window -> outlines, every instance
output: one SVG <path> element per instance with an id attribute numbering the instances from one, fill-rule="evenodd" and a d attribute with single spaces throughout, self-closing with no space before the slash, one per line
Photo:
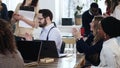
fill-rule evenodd
<path id="1" fill-rule="evenodd" d="M 54 13 L 55 20 L 52 20 L 57 23 L 55 24 L 60 24 L 61 23 L 61 19 L 64 18 L 74 18 L 75 8 L 78 4 L 79 5 L 81 6 L 83 4 L 84 4 L 81 14 L 88 9 L 89 9 L 90 4 L 95 0 L 55 0 L 51 2 L 55 2 L 54 3 L 49 5 L 45 5 L 45 3 L 41 3 L 41 2 L 45 2 L 49 0 L 41 0 L 39 4 L 40 4 L 40 8 L 46 8 L 46 6 L 49 10 L 52 6 L 52 10 L 55 14 Z M 7 6 L 8 10 L 13 10 L 14 11 L 18 3 L 22 2 L 24 0 L 11 0 L 13 1 L 9 0 L 2 0 L 4 4 L 5 3 Z M 103 13 L 106 11 L 106 7 L 104 2 L 106 1 L 104 0 L 99 0 L 98 4 L 100 8 L 101 8 Z"/>
<path id="2" fill-rule="evenodd" d="M 77 5 L 81 6 L 84 5 L 82 10 L 81 14 L 85 11 L 89 9 L 91 3 L 95 1 L 93 0 L 64 0 L 60 1 L 63 2 L 59 5 L 63 7 L 59 10 L 62 10 L 62 16 L 60 17 L 70 17 L 74 18 L 74 15 L 75 9 Z M 106 0 L 100 0 L 98 3 L 99 7 L 102 9 L 102 13 L 103 11 L 104 13 L 106 8 L 105 5 L 104 1 Z"/>

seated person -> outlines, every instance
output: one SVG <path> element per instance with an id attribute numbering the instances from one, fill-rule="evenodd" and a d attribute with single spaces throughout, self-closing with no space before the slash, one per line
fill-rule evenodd
<path id="1" fill-rule="evenodd" d="M 115 19 L 117 18 L 111 17 L 106 17 L 108 18 L 104 18 L 100 23 L 100 30 L 101 28 L 100 33 L 101 31 L 100 35 L 103 34 L 104 34 L 104 38 L 105 40 L 103 44 L 103 47 L 100 54 L 100 61 L 101 61 L 99 65 L 97 66 L 92 66 L 87 68 L 120 68 L 120 42 L 119 44 L 120 40 L 120 31 L 117 29 L 120 29 L 120 20 Z"/>
<path id="2" fill-rule="evenodd" d="M 95 65 L 99 65 L 100 61 L 100 56 L 99 56 L 101 51 L 103 42 L 104 40 L 103 41 L 103 36 L 100 36 L 99 32 L 99 28 L 100 30 L 98 23 L 99 25 L 99 21 L 100 21 L 104 18 L 101 16 L 96 16 L 92 19 L 94 20 L 90 23 L 91 28 L 91 32 L 92 31 L 94 32 L 90 34 L 86 41 L 83 40 L 84 36 L 82 39 L 82 35 L 81 37 L 80 32 L 75 29 L 73 29 L 73 36 L 77 39 L 76 43 L 76 47 L 78 52 L 83 53 L 85 54 L 86 64 L 87 65 L 92 65 L 90 64 Z"/>
<path id="3" fill-rule="evenodd" d="M 62 43 L 62 38 L 60 32 L 58 28 L 54 26 L 54 23 L 52 23 L 53 15 L 51 11 L 47 9 L 42 9 L 40 10 L 39 11 L 39 12 L 37 16 L 38 24 L 39 22 L 39 27 L 43 28 L 42 29 L 40 34 L 38 35 L 40 35 L 39 40 L 48 40 L 55 41 L 58 52 L 59 54 L 60 52 L 60 51 Z M 26 40 L 32 40 L 32 38 L 27 32 L 25 38 L 26 36 Z"/>
<path id="4" fill-rule="evenodd" d="M 0 68 L 24 68 L 24 62 L 22 57 L 16 46 L 14 36 L 11 28 L 12 28 L 9 23 L 1 19 L 0 20 Z"/>

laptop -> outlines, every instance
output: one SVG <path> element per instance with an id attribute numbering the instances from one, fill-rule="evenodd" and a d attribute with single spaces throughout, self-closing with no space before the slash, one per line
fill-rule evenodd
<path id="1" fill-rule="evenodd" d="M 54 41 L 49 41 L 38 40 L 34 41 L 17 41 L 17 45 L 18 49 L 20 52 L 24 60 L 24 62 L 28 63 L 27 62 L 37 61 L 39 59 L 47 57 L 54 58 L 64 57 L 66 55 L 64 54 L 58 54 L 58 52 Z"/>

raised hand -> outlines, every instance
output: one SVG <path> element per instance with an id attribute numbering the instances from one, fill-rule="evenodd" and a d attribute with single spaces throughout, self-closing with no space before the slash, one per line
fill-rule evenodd
<path id="1" fill-rule="evenodd" d="M 74 28 L 72 28 L 72 32 L 73 36 L 77 39 L 80 39 L 81 35 L 78 29 Z"/>

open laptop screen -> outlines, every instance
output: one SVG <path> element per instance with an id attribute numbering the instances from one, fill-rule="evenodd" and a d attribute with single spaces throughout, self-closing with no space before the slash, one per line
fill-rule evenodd
<path id="1" fill-rule="evenodd" d="M 38 57 L 39 50 L 40 48 L 40 44 L 36 44 L 32 41 L 17 41 L 17 45 L 18 49 L 20 52 L 25 62 L 36 61 L 37 61 Z"/>
<path id="2" fill-rule="evenodd" d="M 40 59 L 41 58 L 50 57 L 54 58 L 58 58 L 59 57 L 56 46 L 54 41 L 48 41 L 39 40 L 35 41 L 17 41 L 17 45 L 18 49 L 20 52 L 25 62 L 33 61 L 37 61 L 38 57 Z"/>

